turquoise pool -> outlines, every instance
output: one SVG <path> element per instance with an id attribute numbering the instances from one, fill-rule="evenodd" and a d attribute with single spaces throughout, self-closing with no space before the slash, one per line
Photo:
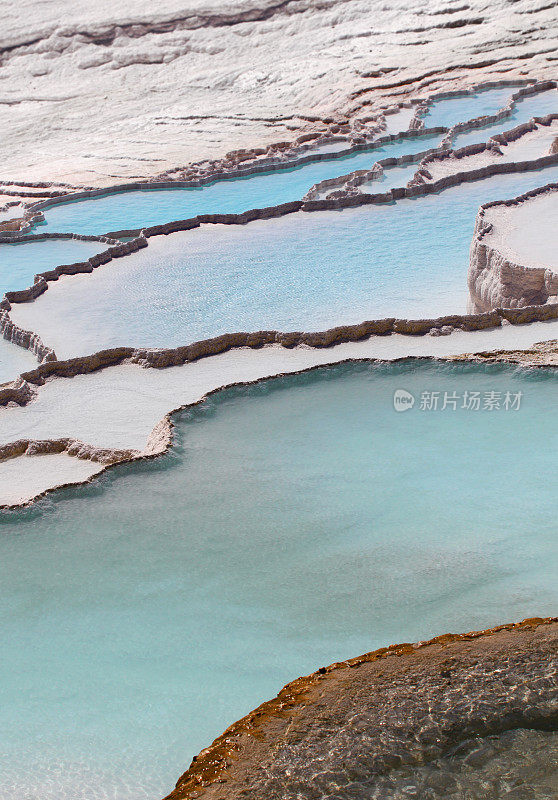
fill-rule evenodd
<path id="1" fill-rule="evenodd" d="M 397 141 L 340 158 L 310 163 L 299 167 L 229 180 L 221 180 L 200 188 L 130 191 L 62 204 L 44 210 L 48 231 L 93 234 L 150 226 L 206 213 L 238 213 L 253 208 L 265 207 L 298 200 L 315 184 L 327 178 L 337 177 L 358 169 L 370 169 L 375 162 L 384 158 L 416 153 L 436 147 L 441 137 L 437 135 Z M 42 224 L 37 230 L 41 231 L 46 228 Z"/>
<path id="2" fill-rule="evenodd" d="M 36 274 L 50 270 L 59 265 L 68 264 L 86 260 L 93 255 L 107 249 L 108 245 L 100 242 L 65 239 L 51 239 L 34 241 L 31 239 L 25 242 L 9 244 L 0 244 L 0 296 L 7 291 L 19 290 L 32 285 Z"/>
<path id="3" fill-rule="evenodd" d="M 473 94 L 440 100 L 432 104 L 427 113 L 423 118 L 425 127 L 436 127 L 441 126 L 449 128 L 457 123 L 476 118 L 483 115 L 492 115 L 507 104 L 509 99 L 517 89 L 516 87 L 507 87 L 483 90 Z"/>
<path id="4" fill-rule="evenodd" d="M 163 347 L 177 346 L 227 332 L 264 329 L 295 330 L 322 330 L 338 325 L 391 316 L 418 318 L 466 312 L 468 293 L 466 280 L 471 239 L 479 206 L 489 200 L 512 197 L 558 178 L 558 166 L 539 171 L 499 176 L 453 188 L 437 194 L 387 205 L 297 214 L 241 226 L 204 226 L 199 229 L 151 239 L 148 247 L 139 253 L 111 263 L 88 275 L 59 280 L 33 304 L 14 307 L 14 321 L 38 332 L 62 359 L 121 345 Z"/>
<path id="5" fill-rule="evenodd" d="M 485 142 L 492 136 L 503 131 L 512 129 L 518 125 L 527 122 L 535 116 L 543 116 L 553 113 L 558 113 L 558 90 L 554 89 L 518 100 L 510 117 L 493 124 L 459 134 L 453 139 L 452 148 L 457 149 L 467 145 Z"/>
<path id="6" fill-rule="evenodd" d="M 0 796 L 5 800 L 153 800 L 168 791 L 191 758 L 233 721 L 276 692 L 285 682 L 322 665 L 393 642 L 422 639 L 441 632 L 484 628 L 507 620 L 554 613 L 558 599 L 555 525 L 558 478 L 553 420 L 558 384 L 554 372 L 520 372 L 504 367 L 410 365 L 387 366 L 346 365 L 223 393 L 178 421 L 176 450 L 160 461 L 119 469 L 89 488 L 67 490 L 30 511 L 2 515 L 0 545 L 2 656 L 0 663 L 0 724 L 4 757 L 0 766 Z M 461 410 L 463 394 L 470 391 L 522 394 L 519 410 Z M 422 392 L 458 395 L 457 410 L 420 411 Z M 403 414 L 393 411 L 393 394 L 402 388 L 416 396 L 415 408 Z"/>
<path id="7" fill-rule="evenodd" d="M 68 264 L 85 260 L 91 256 L 106 249 L 108 245 L 96 242 L 86 242 L 70 240 L 46 240 L 32 241 L 14 244 L 0 244 L 0 299 L 6 291 L 19 290 L 32 285 L 36 274 L 53 268 L 61 264 Z M 38 362 L 32 353 L 3 339 L 0 333 L 0 384 L 12 380 L 23 371 L 32 370 Z"/>

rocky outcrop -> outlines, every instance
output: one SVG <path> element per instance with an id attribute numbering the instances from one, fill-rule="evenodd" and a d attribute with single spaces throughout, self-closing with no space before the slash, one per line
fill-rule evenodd
<path id="1" fill-rule="evenodd" d="M 537 618 L 484 631 L 440 636 L 425 643 L 393 645 L 319 670 L 284 687 L 279 694 L 230 727 L 195 759 L 165 800 L 241 800 L 309 800 L 335 796 L 336 800 L 373 797 L 378 782 L 401 767 L 411 768 L 440 759 L 471 737 L 484 737 L 522 728 L 546 731 L 558 731 L 558 690 L 555 677 L 558 666 L 558 619 Z"/>
<path id="2" fill-rule="evenodd" d="M 0 385 L 0 406 L 25 405 L 33 399 L 35 395 L 35 391 L 27 381 L 20 377 L 9 383 Z"/>
<path id="3" fill-rule="evenodd" d="M 106 465 L 133 460 L 141 455 L 138 451 L 127 449 L 122 450 L 96 447 L 78 440 L 66 437 L 57 439 L 41 440 L 23 439 L 4 445 L 0 445 L 0 461 L 18 457 L 23 455 L 30 456 L 65 453 L 76 458 L 95 462 Z"/>
<path id="4" fill-rule="evenodd" d="M 453 361 L 463 361 L 475 363 L 493 363 L 512 364 L 523 367 L 536 368 L 558 367 L 558 340 L 549 340 L 536 343 L 528 350 L 497 350 L 451 356 L 448 360 Z"/>
<path id="5" fill-rule="evenodd" d="M 34 354 L 40 362 L 56 361 L 56 356 L 53 350 L 45 345 L 39 335 L 18 326 L 11 320 L 8 310 L 2 310 L 0 307 L 0 334 L 7 340 L 16 345 L 28 350 Z"/>
<path id="6" fill-rule="evenodd" d="M 481 206 L 476 219 L 475 230 L 470 251 L 470 261 L 468 273 L 468 282 L 471 310 L 477 313 L 485 313 L 497 307 L 508 309 L 523 309 L 534 306 L 543 306 L 548 303 L 554 305 L 558 293 L 558 273 L 551 267 L 540 267 L 526 266 L 511 258 L 509 254 L 501 252 L 490 239 L 494 224 L 486 219 L 487 212 L 498 207 L 510 207 L 525 203 L 550 192 L 558 192 L 558 184 L 550 184 L 510 200 L 498 201 Z"/>

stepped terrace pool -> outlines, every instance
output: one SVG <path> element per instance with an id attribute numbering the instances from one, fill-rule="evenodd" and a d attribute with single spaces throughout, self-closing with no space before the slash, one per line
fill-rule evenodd
<path id="1" fill-rule="evenodd" d="M 527 122 L 534 117 L 539 117 L 551 114 L 558 113 L 558 89 L 552 89 L 532 96 L 528 96 L 517 101 L 511 115 L 496 123 L 458 134 L 453 139 L 452 148 L 457 149 L 467 145 L 485 142 L 492 136 L 503 131 L 512 129 L 518 125 Z"/>
<path id="2" fill-rule="evenodd" d="M 300 199 L 315 183 L 361 169 L 370 169 L 375 162 L 384 158 L 418 153 L 437 147 L 441 135 L 398 140 L 339 158 L 323 160 L 292 168 L 227 180 L 218 180 L 199 188 L 154 189 L 121 192 L 78 201 L 72 201 L 45 209 L 46 225 L 40 225 L 37 230 L 94 234 L 145 227 L 208 213 L 240 213 L 249 209 L 266 207 Z"/>
<path id="3" fill-rule="evenodd" d="M 490 200 L 512 197 L 558 178 L 558 166 L 544 170 L 499 176 L 449 189 L 441 193 L 385 205 L 312 213 L 299 212 L 282 218 L 229 226 L 206 225 L 194 230 L 151 238 L 146 249 L 104 266 L 90 274 L 60 278 L 34 303 L 13 306 L 12 319 L 23 327 L 37 331 L 62 359 L 120 345 L 162 347 L 175 346 L 233 331 L 271 329 L 288 330 L 322 330 L 338 325 L 391 316 L 419 318 L 466 312 L 469 249 L 479 205 Z"/>
<path id="4" fill-rule="evenodd" d="M 372 144 L 365 150 L 338 158 L 336 152 L 342 144 L 328 146 L 330 158 L 297 167 L 229 180 L 218 180 L 203 187 L 184 189 L 128 191 L 59 204 L 45 210 L 46 221 L 40 226 L 41 231 L 46 226 L 49 231 L 100 234 L 111 231 L 135 229 L 206 213 L 239 213 L 249 209 L 275 205 L 300 199 L 315 183 L 361 169 L 370 169 L 375 162 L 384 158 L 417 153 L 438 146 L 440 135 L 397 140 L 380 146 Z M 438 100 L 433 103 L 424 119 L 426 127 L 447 127 L 479 116 L 493 113 L 506 104 L 514 91 L 513 87 L 487 89 L 468 96 Z M 411 110 L 405 110 L 388 118 L 388 132 L 394 133 L 411 120 Z M 537 100 L 536 96 L 520 102 L 525 114 Z M 544 98 L 533 113 L 548 113 L 545 109 L 548 101 Z M 387 182 L 377 192 L 388 188 Z"/>
<path id="5" fill-rule="evenodd" d="M 476 118 L 482 115 L 492 115 L 505 106 L 516 89 L 505 87 L 488 89 L 467 95 L 448 98 L 436 101 L 432 104 L 423 118 L 425 127 L 428 128 L 441 126 L 449 128 L 457 123 Z"/>
<path id="6" fill-rule="evenodd" d="M 119 469 L 88 488 L 67 490 L 29 510 L 1 515 L 0 558 L 0 613 L 4 634 L 0 676 L 0 712 L 4 757 L 0 766 L 0 796 L 5 800 L 34 796 L 47 800 L 152 800 L 168 791 L 190 757 L 248 710 L 274 694 L 284 682 L 327 663 L 394 642 L 424 639 L 441 631 L 479 629 L 512 619 L 553 613 L 558 599 L 555 524 L 558 477 L 554 429 L 548 422 L 556 407 L 557 377 L 553 371 L 520 371 L 507 367 L 410 362 L 396 365 L 348 364 L 223 392 L 179 417 L 176 449 L 159 461 Z M 414 408 L 404 413 L 394 412 L 393 396 L 400 388 L 416 397 Z M 465 393 L 480 392 L 481 409 L 463 408 Z M 421 410 L 424 395 L 441 397 L 438 409 Z M 499 405 L 485 410 L 486 398 L 500 397 Z M 506 409 L 507 393 L 521 401 Z"/>
<path id="7" fill-rule="evenodd" d="M 0 333 L 0 384 L 11 381 L 15 378 L 22 372 L 34 369 L 37 365 L 34 355 L 29 351 L 13 344 L 3 338 Z"/>
<path id="8" fill-rule="evenodd" d="M 51 270 L 59 265 L 85 261 L 91 256 L 106 250 L 108 245 L 101 242 L 66 239 L 49 239 L 43 240 L 30 238 L 24 242 L 0 244 L 0 296 L 7 291 L 20 290 L 33 284 L 34 276 L 39 273 Z"/>

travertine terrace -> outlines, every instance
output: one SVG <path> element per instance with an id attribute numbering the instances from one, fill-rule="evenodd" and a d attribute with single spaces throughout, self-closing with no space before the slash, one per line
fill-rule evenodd
<path id="1" fill-rule="evenodd" d="M 434 0 L 413 8 L 399 1 L 383 6 L 380 12 L 363 0 L 347 2 L 292 0 L 252 0 L 220 2 L 164 0 L 155 7 L 144 0 L 123 0 L 76 5 L 63 0 L 25 3 L 6 2 L 2 35 L 2 126 L 12 131 L 4 151 L 3 180 L 32 182 L 47 181 L 106 186 L 128 179 L 160 174 L 204 159 L 215 160 L 234 150 L 247 151 L 309 133 L 354 129 L 356 135 L 382 107 L 419 94 L 460 88 L 475 81 L 520 77 L 554 78 L 555 14 L 552 6 L 535 7 L 526 0 L 514 4 L 470 2 L 456 6 Z M 91 125 L 91 108 L 101 125 Z M 39 154 L 37 136 L 44 136 Z M 37 191 L 18 185 L 22 192 Z"/>
<path id="2" fill-rule="evenodd" d="M 39 519 L 53 509 L 49 543 L 59 548 L 56 508 L 69 498 L 68 527 L 79 546 L 79 523 L 71 520 L 72 499 L 90 496 L 117 482 L 182 457 L 178 420 L 235 391 L 264 392 L 287 375 L 328 380 L 344 362 L 357 369 L 466 370 L 485 375 L 516 365 L 515 376 L 549 377 L 558 365 L 558 271 L 554 223 L 558 198 L 558 97 L 556 8 L 550 3 L 428 0 L 419 5 L 397 0 L 378 5 L 365 0 L 105 0 L 75 4 L 65 0 L 6 0 L 0 37 L 0 122 L 5 132 L 0 187 L 0 251 L 6 260 L 0 283 L 0 513 L 10 539 L 20 521 Z M 518 751 L 530 752 L 524 770 L 534 772 L 539 751 L 548 753 L 538 775 L 542 786 L 556 779 L 551 762 L 556 744 L 556 618 L 536 618 L 487 630 L 386 647 L 301 677 L 228 729 L 194 759 L 167 800 L 314 800 L 370 797 L 397 800 L 408 779 L 419 790 L 437 772 L 436 792 L 453 785 L 447 759 L 483 766 L 472 739 L 509 765 Z M 92 675 L 117 687 L 118 618 L 141 639 L 132 669 L 130 687 L 152 679 L 144 667 L 166 668 L 150 640 L 158 617 L 147 618 L 160 599 L 181 598 L 179 584 L 149 573 L 156 548 L 148 539 L 139 557 L 146 582 L 102 584 L 95 572 L 106 550 L 96 542 L 76 557 L 88 568 L 80 580 L 95 593 L 82 595 L 60 547 L 51 570 L 56 584 L 22 602 L 13 618 L 25 652 L 9 644 L 15 700 L 6 706 L 10 770 L 0 787 L 7 800 L 21 800 L 22 788 L 47 800 L 136 800 L 166 793 L 196 748 L 188 737 L 179 757 L 151 770 L 154 743 L 128 767 L 113 743 L 97 762 L 104 745 L 78 717 L 90 713 L 86 699 L 53 745 L 46 719 L 53 729 Z M 229 640 L 197 630 L 184 645 L 180 621 L 193 611 L 179 604 L 173 636 L 186 659 L 150 705 L 150 713 L 187 674 L 194 691 L 217 646 L 228 654 Z M 49 670 L 58 656 L 54 640 L 75 622 L 78 683 L 65 685 L 65 662 L 55 674 L 65 694 L 53 712 L 35 682 L 35 662 Z M 123 693 L 110 707 L 115 732 L 125 719 L 131 740 L 143 725 Z M 112 507 L 102 520 L 95 506 L 90 534 L 103 530 L 117 570 L 120 544 L 111 539 Z M 507 620 L 497 596 L 481 621 L 458 616 L 458 631 Z M 37 262 L 21 255 L 28 246 L 71 252 L 71 257 Z M 189 727 L 179 700 L 157 732 Z M 267 689 L 216 726 L 206 740 L 268 695 Z M 357 652 L 397 639 L 369 630 Z M 207 540 L 193 526 L 188 555 L 193 564 Z M 54 642 L 43 663 L 33 650 L 44 637 L 38 618 Z M 4 607 L 10 611 L 25 594 L 16 579 Z M 22 751 L 41 779 L 17 774 Z M 97 652 L 84 667 L 84 630 Z M 527 606 L 516 617 L 555 612 Z M 495 541 L 486 563 L 500 565 Z M 415 638 L 433 636 L 434 627 L 411 632 Z M 24 576 L 29 587 L 43 589 L 40 579 Z M 293 676 L 318 665 L 297 663 Z M 243 617 L 260 621 L 259 610 L 249 609 Z M 445 565 L 445 540 L 435 552 Z M 198 592 L 210 610 L 206 585 Z M 29 559 L 13 558 L 14 572 Z M 224 516 L 235 524 L 231 501 Z"/>
<path id="3" fill-rule="evenodd" d="M 136 230 L 112 232 L 109 237 L 34 232 L 42 214 L 65 199 L 58 194 L 37 203 L 27 200 L 22 227 L 29 226 L 35 239 L 65 237 L 106 242 L 107 250 L 81 263 L 60 266 L 37 276 L 30 287 L 8 292 L 0 306 L 0 323 L 5 339 L 32 351 L 43 364 L 0 390 L 0 400 L 6 408 L 2 450 L 5 468 L 14 471 L 13 458 L 41 458 L 40 453 L 66 453 L 82 460 L 74 482 L 88 480 L 99 472 L 98 461 L 105 465 L 163 453 L 171 440 L 167 433 L 160 445 L 145 433 L 132 436 L 133 444 L 106 436 L 101 427 L 84 433 L 79 427 L 44 426 L 39 438 L 37 430 L 21 427 L 14 405 L 30 405 L 31 415 L 36 404 L 37 386 L 54 381 L 61 390 L 60 401 L 83 403 L 67 394 L 74 385 L 59 379 L 83 375 L 83 391 L 90 392 L 88 384 L 98 369 L 106 371 L 109 387 L 116 367 L 130 363 L 156 369 L 151 376 L 165 399 L 167 383 L 173 389 L 158 413 L 148 415 L 156 429 L 165 414 L 224 385 L 268 377 L 278 372 L 304 369 L 349 358 L 395 358 L 413 355 L 445 357 L 492 347 L 528 347 L 541 338 L 555 338 L 558 303 L 532 297 L 532 303 L 497 303 L 481 314 L 455 314 L 437 318 L 417 319 L 386 318 L 336 327 L 320 332 L 281 332 L 272 330 L 249 333 L 232 333 L 180 347 L 163 349 L 118 347 L 62 361 L 35 326 L 35 308 L 52 283 L 64 294 L 64 282 L 100 269 L 110 269 L 115 259 L 128 258 L 149 246 L 149 240 L 208 224 L 247 225 L 253 220 L 270 219 L 295 213 L 392 202 L 400 197 L 420 197 L 492 175 L 527 172 L 556 163 L 558 156 L 545 150 L 555 122 L 553 114 L 540 119 L 511 129 L 500 136 L 500 144 L 520 151 L 527 159 L 517 162 L 493 152 L 498 143 L 475 145 L 456 151 L 439 149 L 418 158 L 415 176 L 406 187 L 374 195 L 346 189 L 324 201 L 303 200 L 237 214 L 200 216 Z M 556 93 L 555 81 L 510 81 L 508 105 L 485 120 L 505 126 L 507 118 L 524 99 Z M 28 490 L 22 477 L 19 502 L 26 503 L 44 491 L 73 481 L 68 479 L 68 462 L 59 458 L 38 492 L 33 470 L 27 466 L 23 473 L 31 476 Z M 194 364 L 199 358 L 208 359 L 207 374 L 199 388 L 181 395 L 178 386 L 189 384 Z M 407 116 L 401 124 L 421 129 L 425 108 L 446 96 L 434 93 L 429 100 L 415 105 L 414 116 Z M 289 156 L 305 163 L 316 157 L 309 144 L 297 145 Z M 246 166 L 230 165 L 233 172 L 258 173 L 262 168 L 254 157 Z M 223 381 L 220 355 L 231 351 L 231 371 Z M 384 133 L 391 114 L 386 114 L 375 135 L 388 141 L 396 135 Z M 434 180 L 429 170 L 446 162 L 456 165 Z M 349 151 L 367 146 L 353 142 L 346 133 L 340 144 Z M 4 241 L 14 242 L 22 238 L 22 232 L 5 230 Z M 208 178 L 191 178 L 176 185 L 203 184 Z M 2 502 L 13 506 L 15 494 L 11 487 Z M 474 130 L 478 122 L 459 123 L 459 130 Z M 85 198 L 99 194 L 100 189 L 71 195 Z M 508 81 L 484 83 L 482 87 L 508 86 Z M 112 189 L 122 192 L 145 184 L 132 184 Z M 468 92 L 454 92 L 448 96 L 466 97 Z M 123 243 L 113 237 L 128 234 Z M 136 384 L 135 372 L 126 372 Z M 56 463 L 64 468 L 58 476 Z"/>
<path id="4" fill-rule="evenodd" d="M 558 290 L 557 244 L 555 223 L 558 206 L 558 185 L 552 185 L 544 189 L 535 191 L 510 201 L 490 204 L 480 209 L 470 255 L 469 282 L 472 310 L 485 311 L 500 306 L 518 308 L 535 304 L 554 303 Z"/>

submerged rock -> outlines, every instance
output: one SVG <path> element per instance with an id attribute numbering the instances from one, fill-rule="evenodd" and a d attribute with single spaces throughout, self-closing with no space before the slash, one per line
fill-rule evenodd
<path id="1" fill-rule="evenodd" d="M 558 688 L 555 677 L 558 664 L 558 619 L 534 619 L 485 631 L 459 635 L 448 634 L 425 643 L 397 645 L 326 667 L 287 685 L 277 696 L 236 723 L 196 758 L 166 800 L 202 799 L 307 800 L 314 798 L 367 798 L 532 797 L 535 786 L 540 798 L 550 797 L 558 779 L 555 756 L 558 751 Z"/>

